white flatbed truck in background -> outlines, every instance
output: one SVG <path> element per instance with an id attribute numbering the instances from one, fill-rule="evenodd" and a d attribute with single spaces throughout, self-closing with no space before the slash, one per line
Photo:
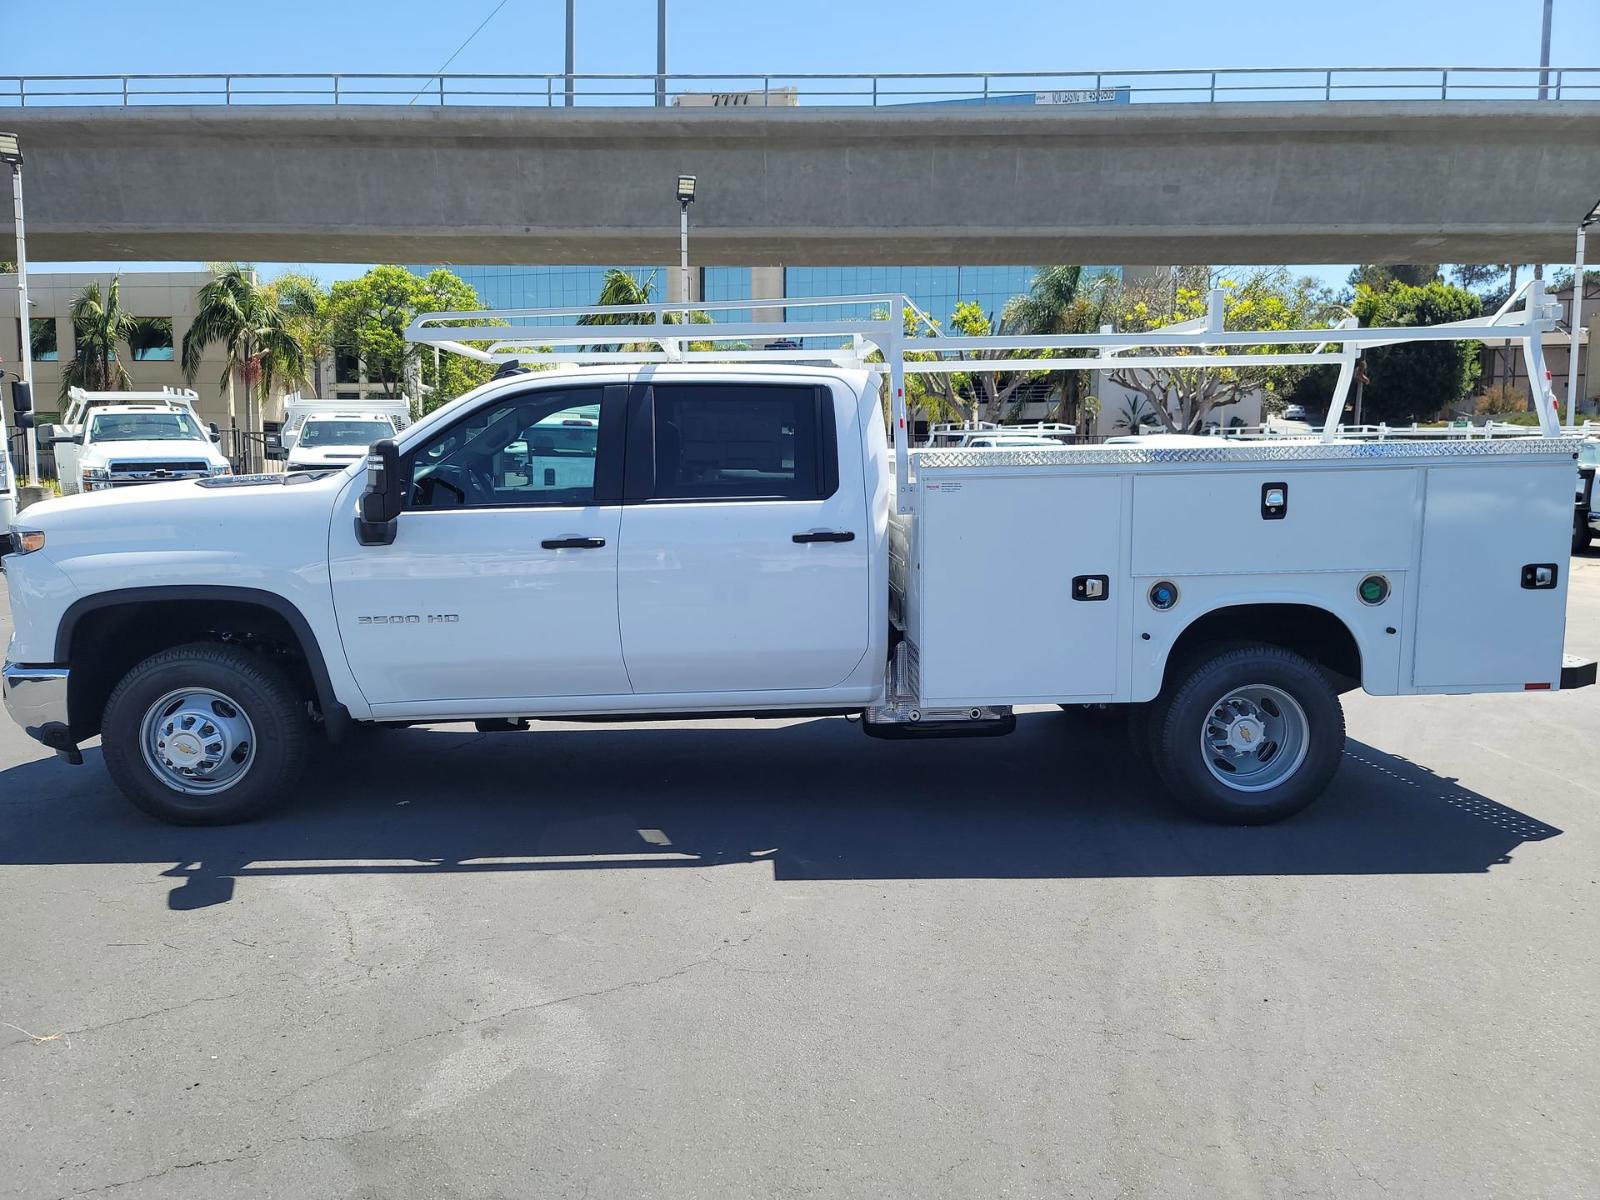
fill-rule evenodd
<path id="1" fill-rule="evenodd" d="M 1017 704 L 1123 706 L 1173 797 L 1204 816 L 1245 823 L 1281 819 L 1313 801 L 1338 767 L 1345 737 L 1339 693 L 1358 686 L 1377 695 L 1549 690 L 1592 684 L 1595 664 L 1562 659 L 1576 439 L 1561 437 L 1543 397 L 1544 438 L 1373 443 L 1338 439 L 1334 424 L 1361 348 L 1388 341 L 1516 336 L 1535 380 L 1545 378 L 1537 337 L 1554 319 L 1537 281 L 1490 319 L 1437 328 L 1248 332 L 1224 330 L 1219 298 L 1203 323 L 1153 333 L 945 339 L 907 339 L 903 296 L 784 300 L 783 306 L 856 304 L 872 316 L 830 322 L 664 325 L 668 305 L 609 308 L 656 324 L 578 324 L 589 309 L 427 314 L 408 336 L 503 367 L 495 380 L 430 414 L 343 473 L 207 480 L 29 509 L 6 558 L 16 629 L 4 669 L 6 706 L 27 731 L 71 760 L 98 733 L 109 772 L 136 805 L 169 821 L 218 822 L 248 818 L 288 796 L 315 732 L 339 742 L 353 724 L 472 720 L 498 731 L 543 718 L 846 714 L 884 738 L 1009 733 Z M 1271 441 L 911 450 L 904 396 L 906 373 L 994 369 L 993 351 L 1015 352 L 1030 370 L 1255 363 L 1266 346 L 1290 362 L 1337 362 L 1341 374 L 1322 437 Z M 551 359 L 557 370 L 520 372 L 520 358 Z M 762 306 L 742 301 L 698 306 L 714 312 Z M 779 338 L 784 350 L 743 350 Z"/>

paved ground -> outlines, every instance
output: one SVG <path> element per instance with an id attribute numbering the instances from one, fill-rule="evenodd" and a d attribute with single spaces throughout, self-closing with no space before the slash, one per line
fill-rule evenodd
<path id="1" fill-rule="evenodd" d="M 605 730 L 581 726 L 483 738 L 457 727 L 381 735 L 315 769 L 289 813 L 233 830 L 182 831 L 147 822 L 115 796 L 94 752 L 81 770 L 49 761 L 6 722 L 0 735 L 0 1195 L 22 1197 L 971 1197 L 1570 1197 L 1593 1194 L 1600 1151 L 1600 770 L 1600 688 L 1557 696 L 1350 701 L 1351 752 L 1330 796 L 1300 819 L 1268 830 L 1202 828 L 1173 817 L 1140 775 L 1106 770 L 1117 749 L 1062 713 L 1034 713 L 1011 740 L 914 746 L 876 744 L 842 721 Z M 1574 562 L 1569 647 L 1600 656 L 1600 556 Z"/>

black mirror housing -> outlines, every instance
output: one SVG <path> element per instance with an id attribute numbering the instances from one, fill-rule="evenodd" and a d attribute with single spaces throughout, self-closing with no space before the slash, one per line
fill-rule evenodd
<path id="1" fill-rule="evenodd" d="M 364 545 L 392 545 L 396 530 L 396 521 L 404 505 L 404 487 L 400 476 L 398 447 L 394 439 L 384 439 L 377 442 L 368 450 L 366 487 L 360 498 L 357 526 L 358 541 Z"/>

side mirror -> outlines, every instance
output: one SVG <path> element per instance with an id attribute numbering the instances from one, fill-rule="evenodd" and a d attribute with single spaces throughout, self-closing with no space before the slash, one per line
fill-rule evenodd
<path id="1" fill-rule="evenodd" d="M 220 444 L 221 440 L 221 432 L 216 423 L 212 422 L 207 427 L 210 440 L 216 444 Z"/>
<path id="2" fill-rule="evenodd" d="M 13 409 L 13 424 L 17 430 L 27 430 L 35 426 L 31 388 L 29 384 L 19 379 L 12 383 Z"/>
<path id="3" fill-rule="evenodd" d="M 383 439 L 372 445 L 368 454 L 366 487 L 360 498 L 357 531 L 358 541 L 364 545 L 389 545 L 395 540 L 396 520 L 403 508 L 404 492 L 399 467 L 399 449 L 394 439 Z"/>
<path id="4" fill-rule="evenodd" d="M 43 440 L 47 445 L 83 445 L 83 435 L 72 432 L 68 427 L 57 424 L 44 426 L 42 431 L 44 435 Z"/>

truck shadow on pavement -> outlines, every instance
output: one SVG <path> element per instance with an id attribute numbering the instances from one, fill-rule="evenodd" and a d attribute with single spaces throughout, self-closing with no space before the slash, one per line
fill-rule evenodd
<path id="1" fill-rule="evenodd" d="M 1273 827 L 1235 828 L 1200 824 L 1174 811 L 1152 774 L 1130 760 L 1121 725 L 1102 728 L 1081 715 L 1026 713 L 1010 738 L 910 743 L 874 742 L 842 719 L 675 728 L 535 726 L 530 734 L 477 734 L 461 726 L 366 732 L 355 745 L 318 757 L 289 806 L 256 823 L 210 830 L 159 825 L 128 806 L 106 778 L 97 751 L 77 770 L 43 759 L 0 772 L 0 864 L 171 863 L 173 909 L 203 908 L 232 898 L 235 880 L 261 876 L 587 870 L 682 869 L 767 861 L 777 880 L 1166 877 L 1177 876 L 1470 873 L 1507 863 L 1520 844 L 1556 837 L 1561 830 L 1390 754 L 1353 740 L 1330 792 L 1299 817 Z"/>

